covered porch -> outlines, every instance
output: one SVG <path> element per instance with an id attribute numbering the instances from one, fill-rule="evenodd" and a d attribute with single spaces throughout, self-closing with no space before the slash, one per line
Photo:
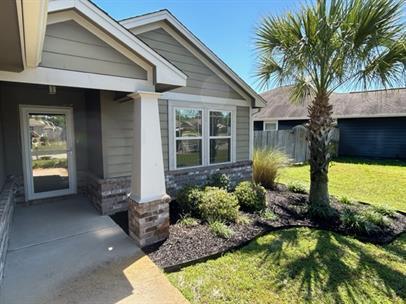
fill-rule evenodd
<path id="1" fill-rule="evenodd" d="M 33 206 L 17 205 L 15 211 L 5 269 L 5 277 L 0 290 L 0 303 L 155 303 L 187 303 L 178 290 L 174 288 L 160 271 L 132 240 L 107 216 L 101 216 L 84 196 L 72 196 L 63 198 L 53 199 Z"/>

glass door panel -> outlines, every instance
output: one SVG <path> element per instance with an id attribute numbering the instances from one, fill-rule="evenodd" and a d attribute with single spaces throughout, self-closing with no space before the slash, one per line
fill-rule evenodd
<path id="1" fill-rule="evenodd" d="M 31 141 L 32 172 L 34 193 L 38 193 L 58 190 L 69 189 L 68 153 L 70 153 L 67 143 L 66 114 L 53 114 L 45 113 L 41 114 L 35 113 L 29 113 L 29 125 Z"/>

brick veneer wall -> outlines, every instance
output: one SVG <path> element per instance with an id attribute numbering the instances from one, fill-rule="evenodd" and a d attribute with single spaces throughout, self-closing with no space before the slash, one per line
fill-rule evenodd
<path id="1" fill-rule="evenodd" d="M 232 184 L 234 185 L 241 181 L 252 179 L 252 161 L 239 161 L 231 164 L 189 169 L 170 171 L 165 172 L 165 177 L 167 192 L 172 198 L 176 198 L 176 192 L 187 185 L 204 185 L 210 175 L 220 172 L 229 175 Z M 117 212 L 128 210 L 128 194 L 130 193 L 131 177 L 123 177 L 106 179 L 102 179 L 89 175 L 87 185 L 87 195 L 99 211 L 103 214 L 113 214 Z"/>
<path id="2" fill-rule="evenodd" d="M 113 214 L 117 212 L 124 211 L 128 210 L 128 203 L 127 198 L 130 191 L 131 179 L 130 177 L 124 177 L 105 179 L 101 179 L 89 174 L 88 178 L 87 189 L 87 195 L 92 202 L 99 211 L 103 214 Z"/>
<path id="3" fill-rule="evenodd" d="M 241 161 L 239 162 L 233 163 L 225 165 L 221 165 L 198 168 L 170 171 L 166 172 L 166 177 L 165 175 L 166 183 L 167 193 L 173 197 L 176 197 L 176 192 L 182 188 L 187 185 L 204 185 L 210 175 L 217 173 L 222 173 L 227 174 L 230 178 L 231 183 L 234 187 L 238 182 L 252 179 L 252 161 Z"/>
<path id="4" fill-rule="evenodd" d="M 0 285 L 4 274 L 4 269 L 6 256 L 7 252 L 9 235 L 13 216 L 15 202 L 14 199 L 15 189 L 16 191 L 15 183 L 12 181 L 8 181 L 5 185 L 0 195 Z"/>

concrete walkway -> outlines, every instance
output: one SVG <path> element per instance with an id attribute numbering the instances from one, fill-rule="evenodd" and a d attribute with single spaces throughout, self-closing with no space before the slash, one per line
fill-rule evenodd
<path id="1" fill-rule="evenodd" d="M 80 196 L 54 200 L 34 206 L 18 206 L 15 210 L 14 219 L 6 262 L 5 275 L 0 292 L 0 303 L 8 304 L 77 303 L 85 304 L 136 303 L 148 304 L 153 303 L 188 303 L 176 288 L 172 286 L 158 268 L 108 216 L 100 216 L 87 199 Z"/>

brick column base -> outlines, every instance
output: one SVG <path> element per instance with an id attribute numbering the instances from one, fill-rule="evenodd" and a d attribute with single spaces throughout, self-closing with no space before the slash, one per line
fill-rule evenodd
<path id="1" fill-rule="evenodd" d="M 166 239 L 169 235 L 169 203 L 171 199 L 170 197 L 166 195 L 162 199 L 155 201 L 144 203 L 139 203 L 129 197 L 128 199 L 129 203 L 128 209 L 129 231 L 130 236 L 135 240 L 140 247 L 145 247 Z"/>

